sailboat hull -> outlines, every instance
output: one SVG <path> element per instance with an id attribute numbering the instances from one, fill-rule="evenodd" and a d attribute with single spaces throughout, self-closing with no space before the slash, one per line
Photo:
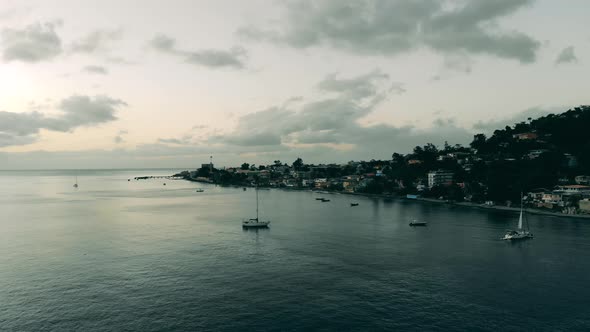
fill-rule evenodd
<path id="1" fill-rule="evenodd" d="M 243 221 L 242 223 L 242 227 L 245 228 L 267 228 L 270 223 L 270 221 Z"/>
<path id="2" fill-rule="evenodd" d="M 533 238 L 533 234 L 529 232 L 525 231 L 526 232 L 519 232 L 506 234 L 502 239 L 505 240 L 520 240 Z"/>

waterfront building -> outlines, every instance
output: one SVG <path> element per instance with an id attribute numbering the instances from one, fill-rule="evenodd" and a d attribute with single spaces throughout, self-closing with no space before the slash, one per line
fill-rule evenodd
<path id="1" fill-rule="evenodd" d="M 431 188 L 438 185 L 448 185 L 452 183 L 454 175 L 454 173 L 449 171 L 442 170 L 438 170 L 436 171 L 432 171 L 428 173 L 428 184 L 429 188 Z"/>

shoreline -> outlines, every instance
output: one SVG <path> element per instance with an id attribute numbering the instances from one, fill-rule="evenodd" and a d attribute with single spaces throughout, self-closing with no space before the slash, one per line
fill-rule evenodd
<path id="1" fill-rule="evenodd" d="M 411 201 L 416 201 L 432 203 L 439 204 L 446 204 L 450 206 L 455 206 L 467 208 L 475 208 L 484 210 L 505 211 L 516 212 L 520 212 L 520 208 L 514 207 L 503 206 L 495 205 L 489 205 L 466 202 L 462 202 L 448 203 L 446 201 L 434 199 L 425 198 L 409 199 L 404 198 L 404 200 Z M 531 208 L 524 208 L 523 211 L 527 213 L 539 215 L 543 215 L 568 218 L 581 219 L 590 219 L 590 214 L 567 214 L 556 212 L 547 211 Z"/>
<path id="2" fill-rule="evenodd" d="M 285 191 L 305 191 L 324 194 L 337 194 L 355 196 L 359 196 L 371 198 L 380 198 L 393 200 L 412 201 L 424 203 L 443 204 L 465 208 L 475 208 L 485 210 L 502 211 L 519 212 L 521 208 L 495 205 L 489 205 L 467 202 L 456 202 L 450 203 L 444 200 L 440 200 L 431 198 L 423 198 L 409 199 L 405 197 L 394 194 L 377 194 L 350 192 L 346 192 L 323 190 L 317 190 L 305 188 L 289 188 L 263 187 L 266 189 L 277 189 Z M 547 211 L 531 208 L 525 208 L 524 212 L 532 214 L 577 219 L 590 219 L 590 214 L 567 214 L 556 212 Z M 193 182 L 198 182 L 212 184 L 216 184 L 212 182 L 205 181 L 194 179 L 184 179 Z M 244 188 L 253 188 L 252 186 L 234 185 L 226 185 L 229 187 Z"/>

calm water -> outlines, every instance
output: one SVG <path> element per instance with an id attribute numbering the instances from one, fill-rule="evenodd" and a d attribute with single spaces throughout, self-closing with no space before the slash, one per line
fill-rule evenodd
<path id="1" fill-rule="evenodd" d="M 517 215 L 407 202 L 324 194 L 332 200 L 326 204 L 315 200 L 316 193 L 260 190 L 262 216 L 273 220 L 269 230 L 242 231 L 240 219 L 254 216 L 254 190 L 223 188 L 173 180 L 126 181 L 133 176 L 173 173 L 169 170 L 151 171 L 102 171 L 0 172 L 0 331 L 181 331 L 402 330 L 590 330 L 590 221 L 528 216 L 536 239 L 514 245 L 498 240 L 505 229 L 515 225 Z M 410 228 L 407 223 L 412 217 L 430 222 L 427 228 Z M 78 174 L 79 189 L 72 188 L 74 174 Z M 204 187 L 205 193 L 195 193 L 196 187 Z M 351 209 L 351 200 L 361 204 Z"/>

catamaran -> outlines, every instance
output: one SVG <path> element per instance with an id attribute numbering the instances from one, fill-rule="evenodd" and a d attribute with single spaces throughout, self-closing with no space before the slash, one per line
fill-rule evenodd
<path id="1" fill-rule="evenodd" d="M 533 234 L 530 231 L 528 225 L 528 221 L 526 221 L 526 218 L 523 218 L 523 204 L 522 193 L 521 196 L 521 206 L 520 213 L 517 230 L 511 230 L 507 231 L 507 232 L 502 239 L 505 240 L 517 240 L 524 239 L 533 238 Z M 523 226 L 523 219 L 525 219 L 526 227 L 525 229 Z"/>
<path id="2" fill-rule="evenodd" d="M 256 218 L 252 218 L 247 220 L 243 220 L 242 223 L 242 227 L 245 228 L 267 228 L 270 223 L 270 221 L 263 221 L 259 220 L 259 208 L 258 191 L 258 187 L 256 187 Z"/>

